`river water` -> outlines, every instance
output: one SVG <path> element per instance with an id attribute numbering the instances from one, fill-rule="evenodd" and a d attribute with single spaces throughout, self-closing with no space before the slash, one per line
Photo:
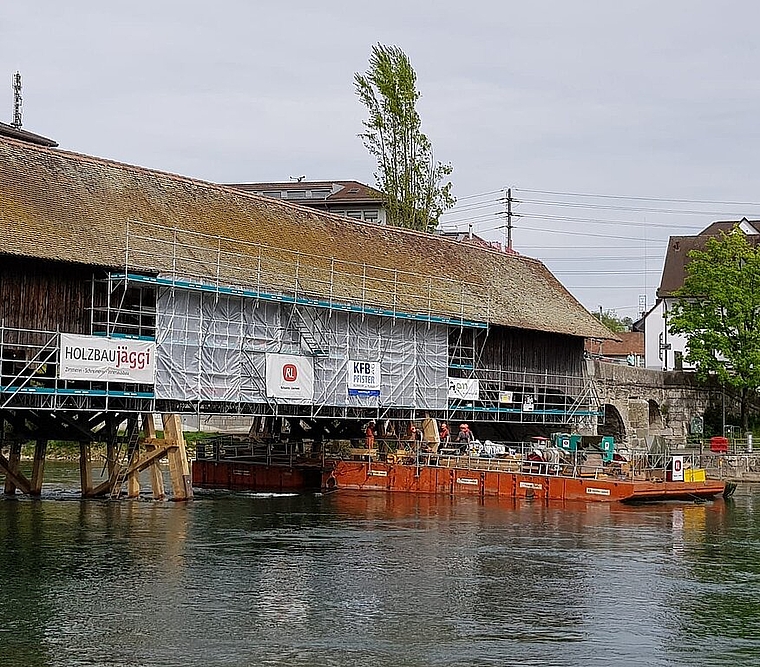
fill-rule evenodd
<path id="1" fill-rule="evenodd" d="M 339 492 L 327 495 L 275 496 L 199 492 L 192 503 L 78 500 L 75 467 L 53 464 L 47 471 L 42 500 L 0 499 L 0 665 L 183 665 L 411 666 L 416 665 L 685 665 L 760 665 L 760 488 L 740 487 L 732 502 L 650 504 L 632 507 L 615 504 L 550 504 Z"/>

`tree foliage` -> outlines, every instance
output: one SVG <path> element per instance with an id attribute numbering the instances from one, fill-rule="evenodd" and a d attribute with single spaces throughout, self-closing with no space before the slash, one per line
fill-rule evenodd
<path id="1" fill-rule="evenodd" d="M 746 429 L 748 421 L 747 404 L 748 395 L 760 386 L 760 252 L 737 227 L 731 232 L 708 240 L 704 251 L 690 251 L 684 284 L 676 293 L 679 300 L 667 318 L 671 332 L 688 336 L 686 360 L 694 364 L 699 376 L 716 375 L 723 384 L 737 389 L 741 397 L 741 425 Z"/>
<path id="2" fill-rule="evenodd" d="M 359 135 L 370 153 L 376 158 L 378 167 L 375 175 L 377 186 L 385 195 L 389 224 L 430 232 L 436 228 L 440 215 L 455 204 L 455 200 L 451 194 L 451 182 L 442 182 L 452 171 L 452 166 L 434 161 L 431 142 L 421 130 L 421 120 L 415 106 L 420 96 L 416 86 L 416 74 L 407 55 L 397 46 L 373 45 L 368 70 L 363 74 L 355 73 L 355 87 L 357 95 L 368 111 L 368 119 L 363 122 L 366 131 Z"/>
<path id="3" fill-rule="evenodd" d="M 600 321 L 609 329 L 613 332 L 618 333 L 630 331 L 633 325 L 633 320 L 629 317 L 619 318 L 615 311 L 607 310 L 600 314 Z"/>

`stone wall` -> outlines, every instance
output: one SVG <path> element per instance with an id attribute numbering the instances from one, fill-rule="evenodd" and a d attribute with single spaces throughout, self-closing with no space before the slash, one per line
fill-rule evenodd
<path id="1" fill-rule="evenodd" d="M 660 371 L 603 362 L 595 360 L 592 373 L 595 380 L 600 402 L 606 406 L 606 421 L 613 424 L 619 416 L 622 432 L 613 434 L 619 439 L 633 445 L 643 444 L 648 436 L 660 435 L 676 446 L 685 444 L 689 433 L 689 425 L 693 416 L 702 416 L 710 403 L 721 400 L 722 390 L 717 384 L 707 385 L 699 383 L 693 373 L 672 371 Z"/>

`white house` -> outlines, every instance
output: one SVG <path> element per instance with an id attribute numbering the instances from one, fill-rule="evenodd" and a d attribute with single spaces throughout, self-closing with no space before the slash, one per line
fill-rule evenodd
<path id="1" fill-rule="evenodd" d="M 748 220 L 744 218 L 739 221 L 722 221 L 714 222 L 696 236 L 671 236 L 665 259 L 660 285 L 657 291 L 657 299 L 655 305 L 644 315 L 643 322 L 645 337 L 645 363 L 647 368 L 663 370 L 688 370 L 694 368 L 685 361 L 687 337 L 671 333 L 666 326 L 667 314 L 678 300 L 672 294 L 683 285 L 689 259 L 688 255 L 691 250 L 702 250 L 709 238 L 718 236 L 721 231 L 728 232 L 736 226 L 747 236 L 757 236 L 760 243 L 760 220 Z"/>

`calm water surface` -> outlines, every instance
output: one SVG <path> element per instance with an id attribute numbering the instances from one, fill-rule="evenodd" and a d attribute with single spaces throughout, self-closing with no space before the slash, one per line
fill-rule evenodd
<path id="1" fill-rule="evenodd" d="M 544 665 L 760 665 L 760 488 L 741 487 L 732 502 L 658 504 L 642 506 L 486 502 L 355 493 L 307 496 L 200 493 L 191 504 L 147 501 L 78 501 L 74 466 L 50 466 L 42 501 L 0 499 L 0 665 L 303 665 Z"/>

